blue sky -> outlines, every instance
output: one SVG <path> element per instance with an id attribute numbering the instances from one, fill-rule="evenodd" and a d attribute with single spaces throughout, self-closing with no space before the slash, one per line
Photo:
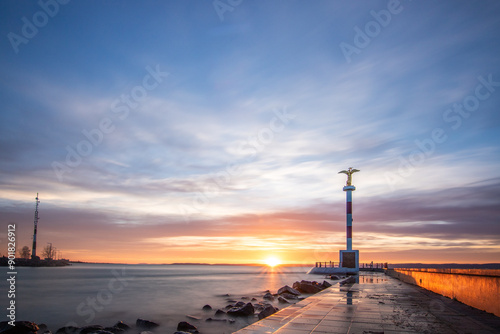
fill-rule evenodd
<path id="1" fill-rule="evenodd" d="M 359 247 L 363 260 L 430 262 L 500 262 L 499 202 L 500 198 L 499 110 L 500 102 L 500 5 L 495 1 L 357 1 L 219 1 L 66 1 L 5 1 L 0 4 L 0 61 L 2 110 L 0 116 L 0 220 L 3 225 L 16 221 L 20 229 L 20 242 L 29 246 L 35 193 L 41 193 L 41 243 L 52 242 L 70 258 L 139 262 L 148 257 L 154 262 L 258 262 L 265 253 L 272 253 L 288 262 L 330 260 L 344 245 L 345 231 L 344 192 L 345 176 L 336 173 L 352 165 L 362 171 L 354 176 L 355 247 Z M 95 249 L 106 249 L 98 258 Z M 109 235 L 121 236 L 110 243 Z"/>

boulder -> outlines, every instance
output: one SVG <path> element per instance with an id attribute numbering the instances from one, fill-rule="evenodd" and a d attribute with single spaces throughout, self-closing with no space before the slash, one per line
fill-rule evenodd
<path id="1" fill-rule="evenodd" d="M 254 314 L 254 308 L 252 304 L 250 303 L 248 303 L 243 306 L 239 307 L 234 307 L 227 311 L 227 314 L 233 316 L 249 316 Z"/>
<path id="2" fill-rule="evenodd" d="M 99 330 L 103 330 L 104 329 L 103 326 L 97 325 L 90 325 L 88 326 L 82 327 L 79 333 L 82 334 L 87 334 L 95 332 Z"/>
<path id="3" fill-rule="evenodd" d="M 217 309 L 214 315 L 217 316 L 221 316 L 226 314 L 226 312 L 220 309 Z"/>
<path id="4" fill-rule="evenodd" d="M 59 328 L 56 332 L 56 334 L 76 334 L 80 332 L 81 328 L 72 326 L 64 326 L 66 327 Z"/>
<path id="5" fill-rule="evenodd" d="M 278 290 L 278 294 L 281 295 L 284 293 L 287 293 L 298 296 L 298 295 L 302 294 L 297 290 L 295 289 L 290 287 L 287 285 L 284 286 Z"/>
<path id="6" fill-rule="evenodd" d="M 205 311 L 213 310 L 212 309 L 212 307 L 211 306 L 207 304 L 208 305 L 204 305 L 202 309 Z"/>
<path id="7" fill-rule="evenodd" d="M 269 316 L 277 312 L 278 310 L 274 307 L 271 305 L 265 305 L 264 308 L 258 315 L 259 320 L 260 320 Z"/>
<path id="8" fill-rule="evenodd" d="M 36 323 L 27 321 L 16 321 L 14 322 L 14 326 L 12 326 L 6 321 L 2 321 L 4 322 L 0 322 L 0 333 L 5 334 L 36 334 L 39 329 L 39 327 Z"/>
<path id="9" fill-rule="evenodd" d="M 113 327 L 114 327 L 125 330 L 129 330 L 131 327 L 123 322 L 121 321 L 117 322 Z"/>
<path id="10" fill-rule="evenodd" d="M 39 329 L 37 333 L 40 334 L 52 334 L 52 332 L 51 332 L 46 324 L 42 324 L 38 325 L 39 327 Z"/>
<path id="11" fill-rule="evenodd" d="M 289 300 L 291 299 L 296 300 L 294 299 L 298 299 L 298 296 L 293 294 L 287 293 L 282 293 L 280 296 L 284 298 Z"/>
<path id="12" fill-rule="evenodd" d="M 290 303 L 290 301 L 289 301 L 285 298 L 281 296 L 279 296 L 278 299 L 279 303 Z"/>
<path id="13" fill-rule="evenodd" d="M 341 278 L 339 276 L 335 275 L 331 275 L 330 278 L 332 280 L 340 280 Z"/>
<path id="14" fill-rule="evenodd" d="M 148 320 L 140 319 L 140 318 L 136 320 L 136 327 L 138 327 L 144 329 L 153 329 L 160 326 L 159 325 L 159 324 Z"/>
<path id="15" fill-rule="evenodd" d="M 104 330 L 110 332 L 114 334 L 120 334 L 125 333 L 125 330 L 117 327 L 107 327 L 105 328 L 104 329 Z"/>
<path id="16" fill-rule="evenodd" d="M 324 289 L 328 288 L 332 286 L 332 284 L 328 283 L 330 282 L 324 281 L 323 282 L 321 285 L 322 288 Z"/>
<path id="17" fill-rule="evenodd" d="M 296 289 L 302 293 L 311 294 L 317 293 L 318 292 L 322 290 L 321 285 L 314 281 L 313 282 L 304 280 L 300 282 L 295 282 L 293 285 Z"/>
<path id="18" fill-rule="evenodd" d="M 234 303 L 234 307 L 241 307 L 245 305 L 246 305 L 246 303 L 242 301 L 237 302 L 235 305 Z"/>
<path id="19" fill-rule="evenodd" d="M 198 333 L 197 327 L 187 322 L 183 321 L 181 322 L 179 322 L 177 327 L 177 331 L 183 331 L 193 333 Z"/>
<path id="20" fill-rule="evenodd" d="M 273 300 L 276 298 L 269 292 L 267 292 L 263 297 L 264 299 Z"/>
<path id="21" fill-rule="evenodd" d="M 213 318 L 210 317 L 205 320 L 207 322 L 215 321 L 218 322 L 216 321 L 221 322 L 227 322 L 228 320 L 229 319 Z"/>

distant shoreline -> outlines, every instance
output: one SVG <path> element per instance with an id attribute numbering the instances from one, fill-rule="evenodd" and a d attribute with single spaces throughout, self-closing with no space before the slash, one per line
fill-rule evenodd
<path id="1" fill-rule="evenodd" d="M 70 266 L 71 262 L 67 259 L 60 259 L 56 260 L 52 259 L 34 259 L 14 258 L 14 266 L 17 267 L 59 267 Z M 4 267 L 9 266 L 9 262 L 8 258 L 4 256 L 5 257 L 0 257 L 0 267 Z"/>
<path id="2" fill-rule="evenodd" d="M 429 264 L 423 263 L 395 263 L 393 264 L 389 263 L 389 268 L 424 268 L 447 269 L 500 269 L 500 263 L 485 263 L 479 264 L 463 263 L 465 264 L 455 263 Z M 96 262 L 74 261 L 70 261 L 70 263 L 95 264 L 129 265 L 143 265 L 166 266 L 182 265 L 187 266 L 250 266 L 269 267 L 265 264 L 238 264 L 216 263 L 213 264 L 209 263 L 118 263 Z M 287 267 L 314 267 L 314 264 L 281 264 L 274 267 L 274 268 Z"/>
<path id="3" fill-rule="evenodd" d="M 209 263 L 125 263 L 98 262 L 72 261 L 67 259 L 55 260 L 40 260 L 34 261 L 30 259 L 15 258 L 16 266 L 33 267 L 55 267 L 68 266 L 72 264 L 85 264 L 120 265 L 140 265 L 163 266 L 238 266 L 261 267 L 267 267 L 277 269 L 281 267 L 314 267 L 314 264 L 281 264 L 274 267 L 269 267 L 268 265 L 255 263 L 247 264 Z M 397 263 L 393 264 L 389 263 L 389 268 L 418 268 L 441 269 L 500 269 L 500 263 L 491 263 L 475 264 L 467 263 L 463 264 L 457 263 L 430 264 L 422 263 Z M 8 266 L 8 257 L 0 257 L 0 266 Z"/>

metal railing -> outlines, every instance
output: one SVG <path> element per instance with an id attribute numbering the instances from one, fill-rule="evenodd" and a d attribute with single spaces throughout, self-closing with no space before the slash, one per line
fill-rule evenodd
<path id="1" fill-rule="evenodd" d="M 359 266 L 360 269 L 381 269 L 388 268 L 388 263 L 376 263 L 370 262 L 372 263 L 360 263 Z"/>
<path id="2" fill-rule="evenodd" d="M 388 268 L 388 263 L 376 263 L 370 262 L 372 263 L 360 263 L 359 266 L 360 269 L 384 269 Z M 340 262 L 328 261 L 324 261 L 326 262 L 317 262 L 315 263 L 315 267 L 322 268 L 336 268 L 340 267 Z"/>
<path id="3" fill-rule="evenodd" d="M 328 262 L 316 262 L 315 266 L 321 268 L 334 268 L 339 267 L 339 264 L 341 263 L 337 262 L 330 261 Z"/>

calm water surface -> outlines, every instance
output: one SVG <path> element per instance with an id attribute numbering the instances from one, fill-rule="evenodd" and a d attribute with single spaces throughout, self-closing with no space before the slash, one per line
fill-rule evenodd
<path id="1" fill-rule="evenodd" d="M 208 323 L 203 320 L 214 313 L 201 311 L 202 305 L 209 304 L 215 309 L 225 307 L 230 299 L 239 300 L 244 296 L 262 300 L 263 292 L 268 289 L 274 292 L 285 284 L 292 285 L 294 281 L 305 279 L 311 280 L 319 277 L 305 274 L 309 268 L 301 267 L 280 267 L 276 268 L 244 266 L 151 265 L 75 264 L 69 267 L 53 268 L 18 268 L 16 292 L 17 320 L 27 320 L 47 324 L 52 331 L 69 324 L 80 326 L 95 324 L 111 326 L 120 320 L 133 325 L 138 317 L 158 322 L 165 332 L 175 331 L 178 322 L 186 320 L 203 329 L 203 333 L 229 333 L 246 325 L 246 320 L 240 319 L 235 324 L 225 326 L 222 331 L 220 324 Z M 1 297 L 1 306 L 5 311 L 8 301 L 7 294 Z M 7 283 L 5 279 L 0 282 L 0 291 L 7 291 Z M 200 321 L 187 319 L 186 314 L 204 318 Z"/>

